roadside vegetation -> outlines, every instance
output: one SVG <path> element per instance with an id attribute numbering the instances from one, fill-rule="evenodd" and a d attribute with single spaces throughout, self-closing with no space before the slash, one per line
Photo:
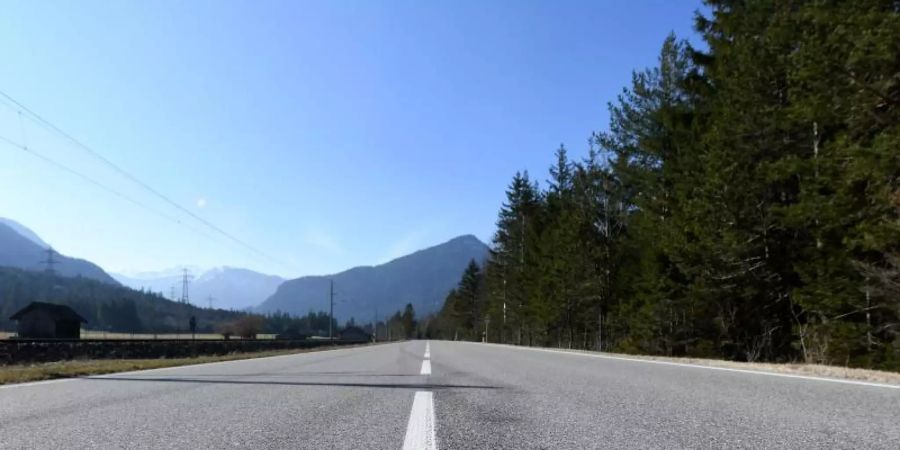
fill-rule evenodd
<path id="1" fill-rule="evenodd" d="M 217 362 L 268 357 L 335 349 L 337 347 L 314 347 L 316 348 L 248 352 L 242 353 L 238 352 L 225 355 L 211 355 L 188 358 L 126 359 L 80 360 L 63 361 L 46 363 L 24 364 L 0 366 L 0 384 L 18 383 L 105 374 L 110 373 L 152 369 Z M 339 348 L 349 348 L 349 346 L 343 346 Z"/>
<path id="2" fill-rule="evenodd" d="M 571 159 L 566 148 L 559 148 L 543 187 L 527 171 L 514 175 L 498 218 L 492 253 L 486 263 L 472 262 L 438 316 L 421 321 L 425 336 L 642 354 L 764 362 L 817 364 L 900 370 L 900 50 L 900 18 L 895 1 L 877 0 L 847 2 L 709 1 L 706 13 L 696 16 L 696 28 L 704 42 L 695 45 L 672 36 L 663 43 L 657 66 L 634 73 L 632 82 L 609 107 L 609 131 L 592 135 L 584 158 Z"/>
<path id="3" fill-rule="evenodd" d="M 585 350 L 553 349 L 578 353 L 593 354 L 607 357 L 624 359 L 657 361 L 670 363 L 685 364 L 719 368 L 744 370 L 804 376 L 850 380 L 885 384 L 900 385 L 900 372 L 817 364 L 809 364 L 800 362 L 788 363 L 742 362 L 718 359 L 621 354 L 617 353 L 603 353 Z"/>
<path id="4" fill-rule="evenodd" d="M 190 318 L 195 317 L 197 336 L 215 336 L 252 337 L 258 335 L 274 335 L 289 330 L 312 336 L 327 336 L 330 322 L 333 330 L 339 329 L 337 321 L 330 318 L 327 312 L 311 311 L 301 316 L 278 312 L 262 315 L 248 312 L 199 307 L 166 299 L 162 294 L 109 284 L 88 278 L 55 276 L 46 272 L 29 271 L 10 267 L 0 267 L 0 331 L 0 339 L 9 338 L 17 325 L 9 317 L 33 301 L 46 301 L 69 306 L 86 319 L 90 330 L 83 333 L 81 337 L 95 339 L 141 337 L 151 339 L 167 336 L 178 338 L 190 338 Z"/>

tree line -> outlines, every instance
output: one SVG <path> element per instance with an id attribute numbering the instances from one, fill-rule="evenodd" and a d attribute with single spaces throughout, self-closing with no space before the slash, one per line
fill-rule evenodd
<path id="1" fill-rule="evenodd" d="M 159 294 L 106 283 L 82 277 L 65 277 L 43 271 L 30 271 L 7 267 L 0 267 L 0 329 L 15 330 L 15 324 L 9 317 L 32 302 L 39 301 L 67 305 L 87 320 L 86 329 L 126 333 L 181 333 L 189 331 L 190 316 L 196 317 L 197 332 L 213 332 L 218 325 L 235 320 L 246 313 L 217 309 L 198 308 L 191 305 L 168 300 Z"/>
<path id="2" fill-rule="evenodd" d="M 309 336 L 327 336 L 331 320 L 335 332 L 339 329 L 336 320 L 332 320 L 326 312 L 310 312 L 304 316 L 294 316 L 286 313 L 254 314 L 249 312 L 199 307 L 170 300 L 157 293 L 134 289 L 81 277 L 65 277 L 46 272 L 30 271 L 7 267 L 0 267 L 0 330 L 15 330 L 16 324 L 9 317 L 32 302 L 39 301 L 67 305 L 87 320 L 86 329 L 121 333 L 162 334 L 190 332 L 189 324 L 192 316 L 196 321 L 196 333 L 217 333 L 243 337 L 255 337 L 258 333 L 277 334 L 290 330 Z"/>
<path id="3" fill-rule="evenodd" d="M 153 334 L 190 333 L 190 318 L 196 318 L 196 333 L 216 333 L 231 337 L 254 338 L 259 334 L 327 337 L 330 329 L 335 336 L 344 328 L 357 325 L 367 333 L 373 334 L 372 322 L 358 323 L 352 317 L 343 326 L 327 312 L 310 310 L 306 315 L 294 315 L 280 311 L 262 314 L 245 311 L 236 311 L 199 307 L 170 300 L 158 293 L 130 288 L 81 277 L 64 277 L 53 273 L 5 267 L 0 267 L 0 330 L 14 331 L 17 325 L 8 318 L 31 302 L 38 301 L 67 305 L 87 320 L 86 329 L 119 333 Z M 416 338 L 423 335 L 411 303 L 404 308 L 376 323 L 378 340 L 396 340 Z"/>
<path id="4" fill-rule="evenodd" d="M 609 130 L 591 135 L 585 157 L 574 159 L 560 146 L 543 186 L 526 172 L 516 173 L 509 185 L 487 261 L 473 261 L 425 333 L 431 337 L 751 361 L 796 361 L 900 369 L 900 8 L 895 1 L 880 0 L 795 2 L 708 0 L 708 13 L 695 15 L 695 27 L 704 45 L 697 46 L 671 35 L 663 42 L 657 66 L 633 73 L 631 84 L 609 106 Z"/>

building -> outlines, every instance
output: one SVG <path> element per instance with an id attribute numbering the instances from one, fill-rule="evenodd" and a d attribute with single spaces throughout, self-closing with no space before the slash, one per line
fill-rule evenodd
<path id="1" fill-rule="evenodd" d="M 18 321 L 17 334 L 19 338 L 70 339 L 80 339 L 81 324 L 88 322 L 68 306 L 41 302 L 33 302 L 14 314 L 9 319 Z"/>
<path id="2" fill-rule="evenodd" d="M 371 335 L 360 328 L 355 326 L 350 326 L 338 332 L 338 338 L 343 341 L 349 341 L 366 342 L 371 341 Z"/>

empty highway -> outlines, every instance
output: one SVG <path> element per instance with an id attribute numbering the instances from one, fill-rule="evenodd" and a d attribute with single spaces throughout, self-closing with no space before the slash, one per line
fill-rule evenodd
<path id="1" fill-rule="evenodd" d="M 900 388 L 880 385 L 838 382 L 599 357 L 586 354 L 468 343 L 412 341 L 283 356 L 0 387 L 0 448 L 113 448 L 434 449 L 739 448 L 900 448 Z"/>

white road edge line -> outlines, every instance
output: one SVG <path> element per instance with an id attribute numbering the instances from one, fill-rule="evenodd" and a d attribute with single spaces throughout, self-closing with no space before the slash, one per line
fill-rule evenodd
<path id="1" fill-rule="evenodd" d="M 70 381 L 78 378 L 63 378 L 61 379 L 45 380 L 39 381 L 20 383 L 10 384 L 4 385 L 0 385 L 0 389 L 10 388 L 15 387 L 24 387 L 40 385 L 45 385 Z"/>
<path id="2" fill-rule="evenodd" d="M 433 402 L 433 393 L 428 391 L 417 391 L 414 397 L 403 446 L 403 450 L 437 450 L 437 446 L 435 436 L 435 420 Z"/>
<path id="3" fill-rule="evenodd" d="M 695 364 L 633 358 L 594 354 L 562 350 L 517 346 L 505 344 L 500 344 L 490 343 L 486 345 L 506 347 L 523 350 L 528 350 L 595 358 L 664 365 L 682 367 L 705 369 L 758 375 L 828 382 L 873 387 L 877 387 L 895 389 L 900 389 L 900 385 L 889 384 L 852 380 L 801 375 L 789 374 L 756 370 L 743 369 L 709 366 Z M 472 344 L 486 344 L 473 342 Z"/>
<path id="4" fill-rule="evenodd" d="M 98 375 L 90 375 L 68 378 L 19 383 L 0 385 L 0 390 L 4 389 L 42 385 L 83 380 L 89 380 L 93 378 L 111 378 L 126 375 L 142 374 L 203 366 L 209 366 L 223 364 L 244 363 L 254 361 L 267 360 L 294 357 L 299 357 L 337 351 L 350 351 L 368 348 L 371 346 L 360 346 L 362 347 L 339 348 L 272 356 L 255 358 L 250 358 L 226 361 L 211 362 L 176 366 L 123 372 L 116 372 Z"/>
<path id="5" fill-rule="evenodd" d="M 421 369 L 420 371 L 420 375 L 431 375 L 431 361 L 426 359 L 422 363 Z"/>

